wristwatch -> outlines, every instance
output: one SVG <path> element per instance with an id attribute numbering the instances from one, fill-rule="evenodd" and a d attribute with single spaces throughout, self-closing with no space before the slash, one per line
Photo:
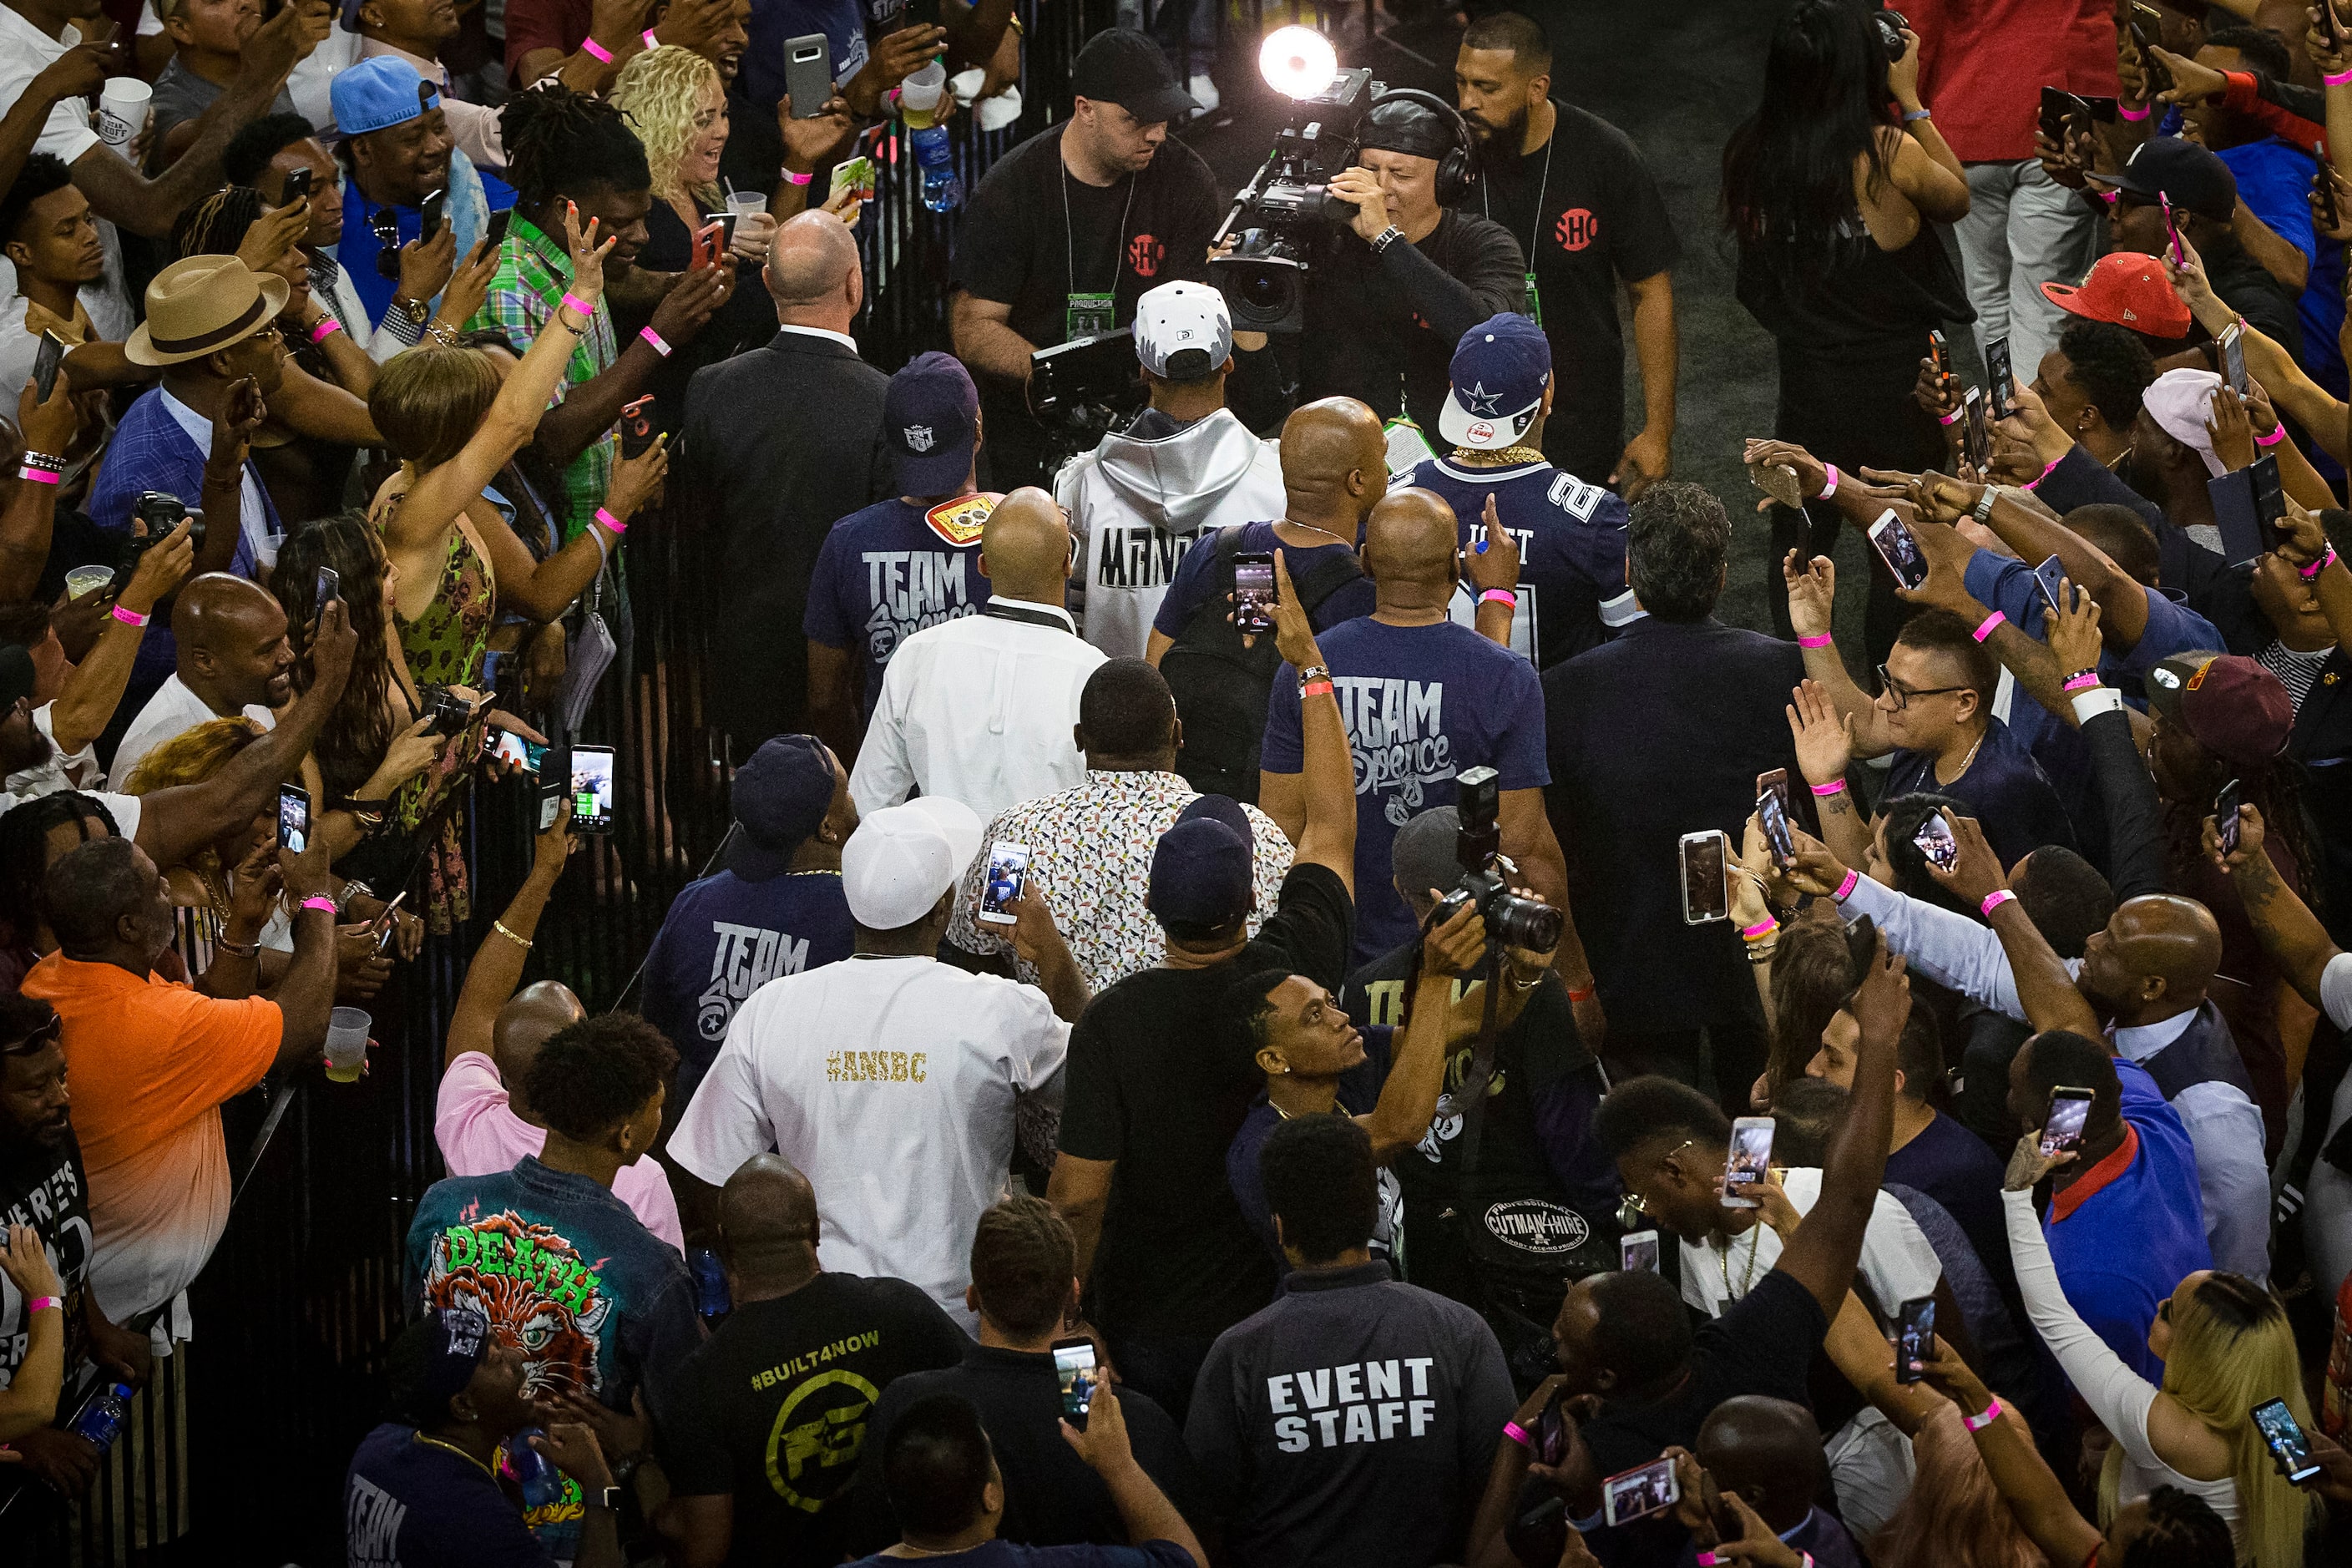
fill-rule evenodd
<path id="1" fill-rule="evenodd" d="M 623 1489 L 617 1485 L 612 1485 L 596 1491 L 591 1491 L 583 1488 L 583 1501 L 587 1506 L 604 1509 L 609 1511 L 617 1512 L 621 1506 Z"/>
<path id="2" fill-rule="evenodd" d="M 428 305 L 426 301 L 405 300 L 395 296 L 389 303 L 388 311 L 400 317 L 415 327 L 422 328 L 429 315 Z"/>
<path id="3" fill-rule="evenodd" d="M 1990 514 L 1998 498 L 1998 488 L 1988 483 L 1983 488 L 1979 500 L 1973 510 L 1973 517 L 1979 525 L 1988 525 Z"/>
<path id="4" fill-rule="evenodd" d="M 1384 252 L 1387 247 L 1402 237 L 1401 228 L 1391 224 L 1370 242 L 1370 248 L 1376 256 Z"/>

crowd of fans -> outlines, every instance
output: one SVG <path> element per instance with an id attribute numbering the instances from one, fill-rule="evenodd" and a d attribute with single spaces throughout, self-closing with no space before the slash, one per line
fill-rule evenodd
<path id="1" fill-rule="evenodd" d="M 342 1505 L 353 1566 L 483 1563 L 1438 1564 L 2296 1568 L 2352 1552 L 2352 595 L 2346 247 L 2352 243 L 2352 21 L 2326 0 L 1790 1 L 1771 30 L 1761 100 L 1722 152 L 1722 233 L 1680 236 L 1634 143 L 1551 90 L 1551 43 L 1528 16 L 1487 10 L 1461 37 L 1454 100 L 1387 93 L 1363 116 L 1290 331 L 1250 330 L 1214 285 L 1220 187 L 1172 129 L 1203 107 L 1184 17 L 1095 33 L 1068 64 L 1069 110 L 992 164 L 956 225 L 944 351 L 866 363 L 859 210 L 881 132 L 1017 115 L 1024 37 L 1011 0 L 863 6 L 791 0 L 152 0 L 126 38 L 91 0 L 0 0 L 0 384 L 18 387 L 0 545 L 0 1556 L 108 1530 L 125 1561 L 182 1538 L 186 1431 L 189 1307 L 233 1202 L 221 1107 L 271 1077 L 364 1073 L 367 1001 L 495 908 L 449 1017 L 434 1110 L 439 1170 L 410 1217 L 387 1411 L 352 1455 Z M 655 613 L 630 571 L 630 527 L 693 530 L 716 549 L 702 700 L 730 765 L 722 853 L 667 909 L 632 1010 L 590 1015 L 561 973 L 523 984 L 572 851 L 617 816 L 605 706 Z M 1779 364 L 1780 412 L 1737 498 L 1672 479 L 1682 245 L 1726 243 Z M 1078 450 L 1028 393 L 1039 351 L 1124 331 L 1145 405 Z M 489 786 L 534 791 L 536 858 L 503 907 L 470 859 L 469 808 Z M 1770 636 L 1718 621 L 1738 525 L 1766 533 Z M 1870 576 L 1841 616 L 1833 546 Z"/>

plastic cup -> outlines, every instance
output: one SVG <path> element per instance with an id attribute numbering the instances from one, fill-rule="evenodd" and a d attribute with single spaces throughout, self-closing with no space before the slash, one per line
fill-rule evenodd
<path id="1" fill-rule="evenodd" d="M 927 115 L 937 103 L 944 89 L 946 73 L 943 62 L 935 58 L 920 69 L 906 77 L 900 84 L 901 106 Z"/>
<path id="2" fill-rule="evenodd" d="M 367 1011 L 349 1006 L 333 1007 L 324 1046 L 329 1080 L 344 1084 L 357 1080 L 362 1071 L 372 1021 Z"/>
<path id="3" fill-rule="evenodd" d="M 728 198 L 728 207 L 739 219 L 754 214 L 764 213 L 768 206 L 768 198 L 764 194 L 755 191 L 731 193 Z"/>
<path id="4" fill-rule="evenodd" d="M 101 565 L 85 565 L 71 569 L 66 574 L 65 580 L 70 599 L 78 599 L 110 584 L 114 574 L 114 568 Z"/>
<path id="5" fill-rule="evenodd" d="M 100 100 L 98 131 L 100 140 L 110 147 L 123 148 L 148 124 L 153 88 L 137 78 L 115 77 L 105 79 Z"/>

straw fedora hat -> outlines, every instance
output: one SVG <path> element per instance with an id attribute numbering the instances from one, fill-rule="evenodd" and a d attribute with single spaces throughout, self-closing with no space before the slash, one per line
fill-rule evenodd
<path id="1" fill-rule="evenodd" d="M 184 258 L 160 271 L 146 289 L 147 320 L 130 335 L 123 352 L 134 363 L 151 366 L 166 366 L 184 363 L 234 345 L 270 324 L 287 303 L 290 289 L 285 279 L 254 274 L 236 256 L 202 255 Z"/>

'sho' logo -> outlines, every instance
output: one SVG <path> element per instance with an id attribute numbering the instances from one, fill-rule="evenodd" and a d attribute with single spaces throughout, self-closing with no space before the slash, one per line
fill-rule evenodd
<path id="1" fill-rule="evenodd" d="M 1530 1198 L 1500 1202 L 1490 1206 L 1483 1215 L 1486 1227 L 1496 1240 L 1518 1249 L 1550 1256 L 1572 1253 L 1585 1244 L 1591 1233 L 1586 1220 L 1574 1210 L 1549 1201 Z"/>

